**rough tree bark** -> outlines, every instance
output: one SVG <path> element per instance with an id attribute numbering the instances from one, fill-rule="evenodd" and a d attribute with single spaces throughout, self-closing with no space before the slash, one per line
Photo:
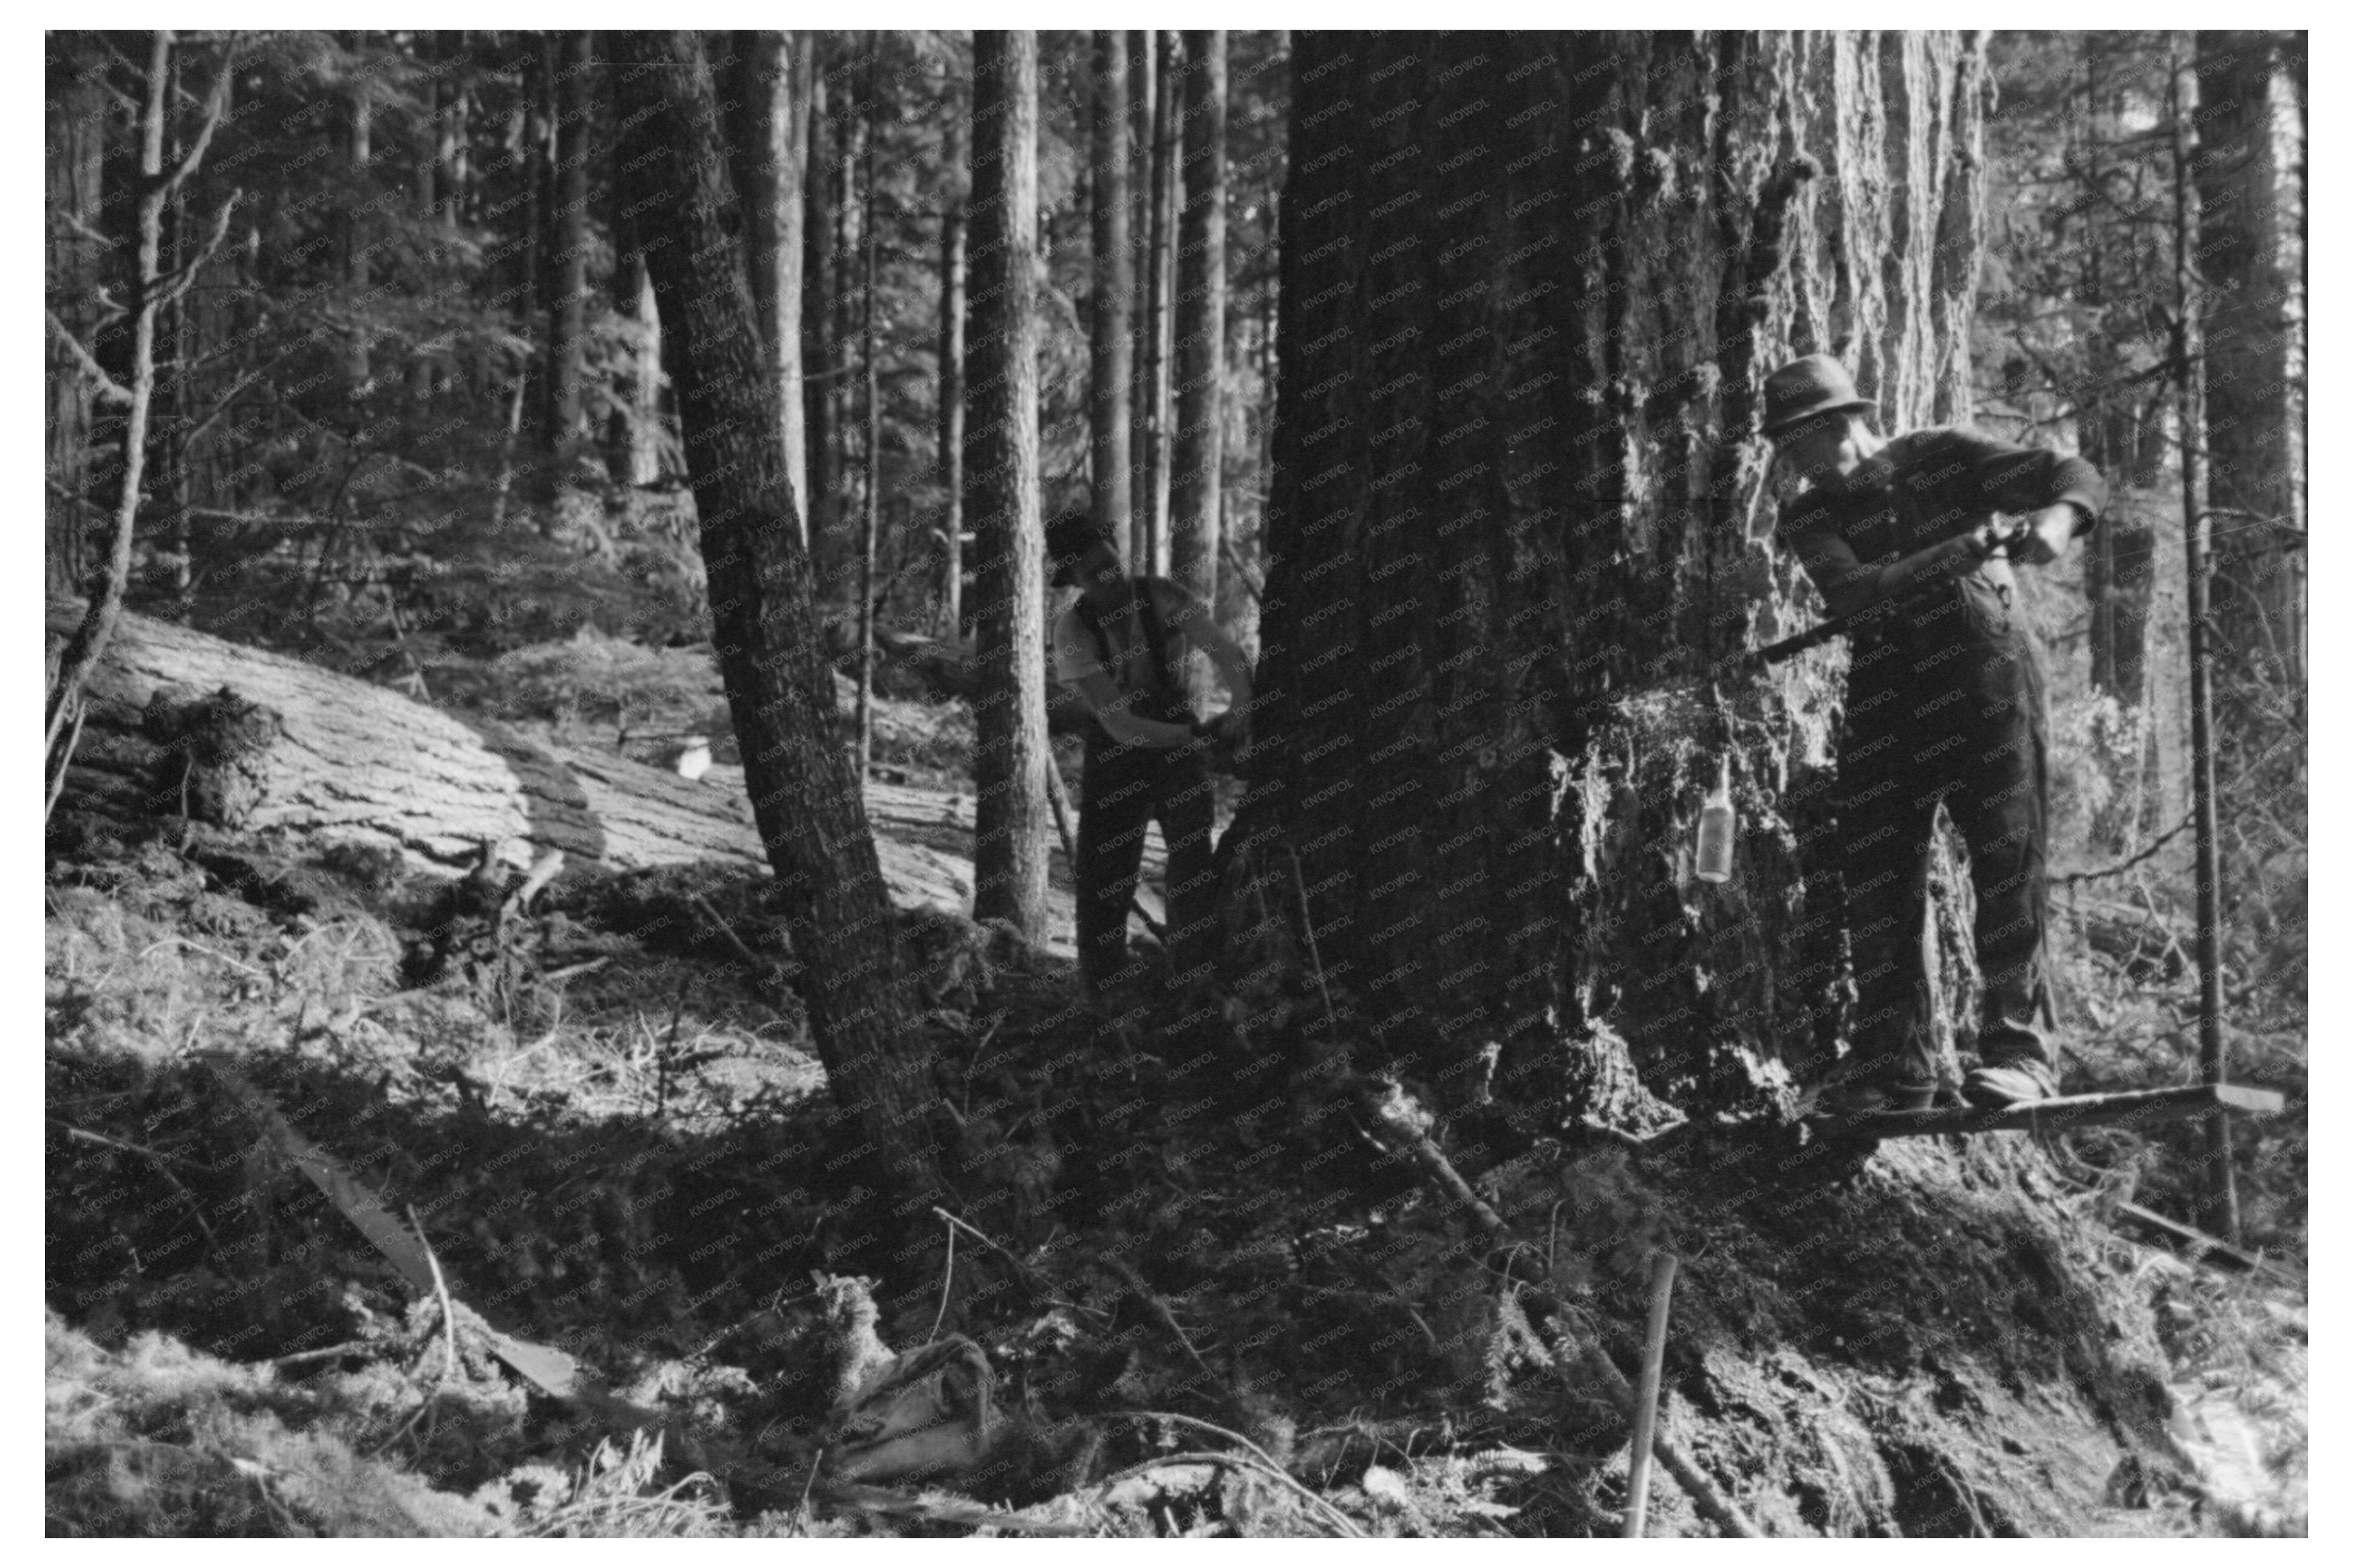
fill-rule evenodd
<path id="1" fill-rule="evenodd" d="M 1492 1044 L 1497 1101 L 1626 1123 L 1659 1114 L 1655 1095 L 1695 1114 L 1769 1105 L 1833 1026 L 1838 915 L 1828 885 L 1805 879 L 1805 848 L 1827 826 L 1821 769 L 1839 655 L 1810 658 L 1714 708 L 1691 690 L 1633 691 L 1707 655 L 1794 630 L 1810 617 L 1800 574 L 1771 549 L 1767 446 L 1757 436 L 1763 376 L 1793 352 L 1841 353 L 1891 429 L 1917 426 L 1966 393 L 1967 257 L 1936 258 L 1938 236 L 1969 231 L 1981 173 L 1963 159 L 1983 113 L 1970 36 L 1752 33 L 1391 36 L 1300 33 L 1295 39 L 1288 187 L 1282 199 L 1281 385 L 1256 732 L 1270 752 L 1236 825 L 1239 875 L 1288 878 L 1283 847 L 1300 855 L 1324 962 L 1350 1036 L 1424 1069 L 1442 1100 L 1477 1098 Z M 1709 889 L 1689 872 L 1695 808 L 1728 747 L 1745 828 L 1733 881 Z M 1230 904 L 1229 962 L 1270 933 Z"/>
<path id="2" fill-rule="evenodd" d="M 976 703 L 977 750 L 974 770 L 977 806 L 975 918 L 1008 920 L 1030 941 L 1042 939 L 1050 822 L 1047 807 L 1042 542 L 1039 508 L 1037 328 L 1034 276 L 1037 264 L 1037 48 L 1034 32 L 981 31 L 975 37 L 970 257 L 969 419 L 965 452 L 966 514 L 974 525 L 977 562 L 976 617 L 984 689 Z"/>
<path id="3" fill-rule="evenodd" d="M 1170 552 L 1171 574 L 1213 607 L 1217 605 L 1221 538 L 1224 355 L 1226 301 L 1225 236 L 1226 36 L 1223 30 L 1190 30 L 1185 36 L 1183 152 L 1184 202 L 1178 237 L 1175 325 L 1176 410 L 1173 461 Z M 1207 682 L 1207 669 L 1198 669 L 1197 680 Z"/>
<path id="4" fill-rule="evenodd" d="M 2283 58 L 2284 35 L 2268 32 L 2200 30 L 2196 40 L 2200 156 L 2195 169 L 2203 237 L 2199 249 L 2208 378 L 2206 413 L 2212 506 L 2217 515 L 2213 630 L 2226 658 L 2290 689 L 2304 684 L 2305 558 L 2303 551 L 2302 298 L 2294 238 L 2282 212 L 2297 134 L 2288 122 L 2296 117 Z"/>
<path id="5" fill-rule="evenodd" d="M 856 776 L 837 734 L 835 690 L 814 608 L 814 583 L 786 474 L 775 383 L 760 373 L 756 321 L 733 226 L 736 214 L 708 68 L 693 34 L 623 33 L 613 35 L 629 182 L 663 239 L 647 247 L 665 320 L 677 343 L 678 394 L 711 587 L 715 643 L 744 756 L 754 810 L 786 904 L 788 931 L 805 965 L 800 990 L 838 1102 L 860 1128 L 868 1167 L 887 1191 L 917 1196 L 939 1190 L 938 1141 L 923 1036 L 909 1027 L 895 964 L 893 929 Z"/>
<path id="6" fill-rule="evenodd" d="M 1129 219 L 1131 201 L 1127 64 L 1122 31 L 1096 31 L 1092 40 L 1094 109 L 1092 137 L 1091 358 L 1092 510 L 1096 523 L 1128 549 L 1133 510 L 1130 479 L 1133 268 Z"/>
<path id="7" fill-rule="evenodd" d="M 518 864 L 544 849 L 564 850 L 569 866 L 628 869 L 704 861 L 756 868 L 769 864 L 745 790 L 722 787 L 723 766 L 697 782 L 623 758 L 607 746 L 545 742 L 284 656 L 126 612 L 86 688 L 89 723 L 59 808 L 124 821 L 179 814 L 184 801 L 179 761 L 149 733 L 143 716 L 158 693 L 186 702 L 227 689 L 274 717 L 277 741 L 243 763 L 251 784 L 240 830 L 392 849 L 417 872 L 454 877 L 466 871 L 484 843 L 507 844 Z M 938 795 L 875 783 L 866 789 L 869 816 L 895 831 L 876 840 L 883 878 L 894 903 L 960 915 L 970 906 L 969 863 L 942 847 Z M 71 634 L 83 611 L 75 600 L 50 598 L 47 629 L 53 647 Z"/>

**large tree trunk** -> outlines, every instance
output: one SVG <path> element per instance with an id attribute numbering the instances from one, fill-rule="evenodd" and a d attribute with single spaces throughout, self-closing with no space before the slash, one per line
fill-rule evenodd
<path id="1" fill-rule="evenodd" d="M 1257 731 L 1271 752 L 1235 827 L 1244 868 L 1289 881 L 1282 845 L 1297 853 L 1343 1027 L 1430 1071 L 1447 1099 L 1476 1096 L 1482 1048 L 1499 1045 L 1495 1099 L 1536 1111 L 1640 1121 L 1654 1094 L 1697 1114 L 1768 1105 L 1835 1020 L 1837 906 L 1802 856 L 1827 824 L 1822 773 L 1835 654 L 1728 695 L 1720 715 L 1689 689 L 1630 697 L 1630 687 L 1800 626 L 1810 595 L 1770 543 L 1767 447 L 1757 435 L 1763 377 L 1787 354 L 1818 348 L 1842 354 L 1892 429 L 1967 413 L 1953 366 L 1968 327 L 1963 258 L 1936 264 L 1938 233 L 1968 232 L 1981 174 L 1961 158 L 1985 109 L 1962 36 L 1819 34 L 1567 34 L 1432 38 L 1301 33 L 1294 42 L 1289 186 L 1282 200 L 1281 384 Z M 1731 748 L 1745 832 L 1734 880 L 1713 889 L 1692 879 L 1690 838 L 1704 784 Z"/>
<path id="2" fill-rule="evenodd" d="M 2202 238 L 2199 252 L 2208 373 L 2206 412 L 2215 528 L 2214 633 L 2234 664 L 2291 689 L 2304 684 L 2304 603 L 2301 289 L 2294 235 L 2281 220 L 2295 154 L 2294 104 L 2282 59 L 2283 34 L 2200 30 L 2196 37 L 2200 154 L 2196 171 Z"/>
<path id="3" fill-rule="evenodd" d="M 1037 329 L 1034 282 L 1037 256 L 1037 50 L 1034 32 L 981 31 L 975 37 L 971 205 L 972 332 L 965 475 L 978 559 L 976 622 L 984 685 L 976 708 L 976 919 L 1005 919 L 1033 941 L 1042 937 L 1050 823 L 1047 811 L 1042 539 L 1039 511 Z"/>
<path id="4" fill-rule="evenodd" d="M 813 604 L 814 584 L 785 468 L 775 383 L 761 374 L 755 316 L 733 226 L 736 216 L 708 69 L 693 34 L 616 34 L 631 185 L 670 242 L 649 253 L 666 321 L 678 345 L 678 394 L 711 586 L 715 640 L 744 756 L 754 810 L 786 904 L 788 930 L 806 966 L 800 990 L 837 1100 L 861 1131 L 885 1189 L 914 1195 L 939 1188 L 937 1141 L 924 1037 L 908 1026 L 894 961 L 894 938 L 857 778 L 837 734 L 835 689 Z"/>
<path id="5" fill-rule="evenodd" d="M 1091 302 L 1091 498 L 1093 519 L 1127 550 L 1133 512 L 1130 477 L 1133 279 L 1127 61 L 1121 30 L 1097 31 L 1092 39 L 1093 98 L 1092 195 L 1092 297 Z"/>
<path id="6" fill-rule="evenodd" d="M 1225 198 L 1226 36 L 1223 30 L 1192 30 L 1186 33 L 1182 139 L 1184 205 L 1179 227 L 1175 327 L 1176 408 L 1173 462 L 1170 574 L 1215 607 L 1221 538 L 1225 306 Z"/>

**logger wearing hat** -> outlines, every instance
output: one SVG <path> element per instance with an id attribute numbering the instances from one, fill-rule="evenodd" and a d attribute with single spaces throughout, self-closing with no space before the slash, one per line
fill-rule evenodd
<path id="1" fill-rule="evenodd" d="M 1975 944 L 1984 986 L 1976 1068 L 1962 1086 L 1969 1101 L 1999 1107 L 2055 1093 L 2056 1066 L 2042 955 L 2047 901 L 2046 688 L 2038 648 L 2018 619 L 2014 564 L 2048 565 L 2098 520 L 2105 486 L 2088 462 L 1957 428 L 1926 428 L 1883 440 L 1842 365 L 1819 353 L 1786 364 L 1767 379 L 1765 433 L 1809 488 L 1782 511 L 1778 538 L 1794 551 L 1833 615 L 1865 613 L 1854 634 L 1839 763 L 1839 825 L 1858 1005 L 1850 1053 L 1810 1093 L 1816 1106 L 1833 1114 L 1927 1108 L 1936 1093 L 1922 948 L 1933 818 L 1940 799 L 1967 843 L 1976 898 Z"/>
<path id="2" fill-rule="evenodd" d="M 1251 672 L 1244 653 L 1218 626 L 1208 606 L 1180 584 L 1162 577 L 1127 575 L 1112 538 L 1082 512 L 1060 515 L 1046 530 L 1050 583 L 1082 590 L 1053 623 L 1051 643 L 1056 678 L 1075 689 L 1089 711 L 1075 878 L 1081 975 L 1091 990 L 1113 978 L 1126 965 L 1128 919 L 1147 824 L 1157 819 L 1167 847 L 1166 926 L 1171 960 L 1180 975 L 1206 958 L 1201 945 L 1216 917 L 1212 840 L 1215 800 L 1212 748 L 1220 742 L 1238 750 L 1248 742 L 1244 720 L 1251 696 Z M 1206 722 L 1194 710 L 1186 693 L 1184 662 L 1187 650 L 1198 650 L 1220 672 L 1232 700 L 1228 711 Z"/>

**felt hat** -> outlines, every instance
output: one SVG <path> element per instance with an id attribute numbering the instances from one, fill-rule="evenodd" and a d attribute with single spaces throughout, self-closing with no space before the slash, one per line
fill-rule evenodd
<path id="1" fill-rule="evenodd" d="M 1832 356 L 1818 353 L 1799 358 L 1773 372 L 1766 381 L 1763 433 L 1767 438 L 1778 440 L 1793 427 L 1818 416 L 1841 410 L 1873 408 L 1875 404 L 1858 395 L 1846 369 Z"/>
<path id="2" fill-rule="evenodd" d="M 1118 550 L 1115 538 L 1087 512 L 1074 510 L 1060 513 L 1049 521 L 1045 529 L 1045 558 L 1050 584 L 1059 585 L 1071 581 L 1070 572 L 1079 558 L 1098 543 Z"/>

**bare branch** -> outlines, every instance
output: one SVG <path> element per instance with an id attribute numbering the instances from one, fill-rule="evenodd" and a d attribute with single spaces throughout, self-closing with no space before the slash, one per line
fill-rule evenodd
<path id="1" fill-rule="evenodd" d="M 47 325 L 72 353 L 82 371 L 97 384 L 98 395 L 108 402 L 127 405 L 132 400 L 131 392 L 113 380 L 98 363 L 89 349 L 82 344 L 58 318 L 53 310 L 47 312 Z"/>

